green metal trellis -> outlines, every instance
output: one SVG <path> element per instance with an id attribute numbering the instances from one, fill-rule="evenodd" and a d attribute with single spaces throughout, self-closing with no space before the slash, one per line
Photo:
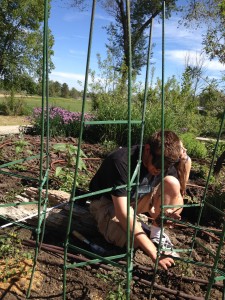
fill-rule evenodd
<path id="1" fill-rule="evenodd" d="M 134 237 L 129 228 L 130 200 L 131 187 L 138 186 L 141 157 L 140 153 L 135 172 L 131 175 L 130 161 L 128 161 L 128 173 L 127 192 L 128 200 L 127 241 L 132 240 L 132 243 L 127 243 L 127 250 L 122 254 L 105 257 L 96 254 L 73 245 L 70 241 L 71 225 L 74 205 L 78 199 L 99 195 L 112 189 L 106 189 L 94 193 L 90 193 L 80 196 L 76 196 L 76 184 L 78 173 L 78 169 L 82 145 L 83 130 L 85 125 L 112 124 L 126 124 L 128 129 L 127 143 L 128 147 L 128 156 L 130 159 L 131 139 L 131 130 L 133 124 L 141 124 L 140 137 L 140 145 L 143 145 L 143 139 L 145 120 L 145 115 L 148 86 L 148 76 L 149 70 L 152 40 L 153 20 L 159 13 L 162 13 L 162 89 L 161 116 L 162 138 L 164 142 L 164 117 L 165 113 L 164 106 L 164 71 L 165 47 L 164 43 L 165 35 L 165 17 L 166 1 L 162 0 L 162 11 L 157 12 L 152 19 L 150 26 L 148 50 L 148 54 L 146 62 L 145 90 L 142 109 L 142 116 L 141 120 L 131 120 L 131 113 L 132 87 L 132 67 L 131 44 L 130 13 L 130 1 L 126 0 L 126 11 L 128 23 L 127 24 L 129 40 L 129 57 L 128 80 L 127 93 L 128 91 L 127 112 L 127 120 L 89 121 L 85 121 L 84 116 L 88 83 L 88 76 L 90 60 L 92 40 L 92 36 L 94 29 L 94 22 L 96 6 L 96 0 L 92 1 L 92 9 L 87 57 L 85 78 L 80 127 L 80 132 L 78 144 L 76 167 L 74 171 L 74 177 L 73 186 L 70 199 L 70 208 L 64 246 L 63 289 L 63 299 L 66 299 L 67 274 L 67 270 L 103 262 L 121 269 L 126 275 L 126 299 L 130 299 L 131 292 L 130 287 L 133 273 Z M 15 225 L 22 226 L 36 231 L 36 243 L 31 280 L 27 293 L 29 299 L 33 281 L 35 269 L 38 257 L 45 231 L 45 224 L 46 212 L 48 204 L 48 184 L 49 162 L 49 129 L 50 125 L 49 120 L 48 91 L 48 13 L 49 5 L 48 0 L 43 0 L 44 10 L 43 47 L 43 75 L 42 88 L 43 92 L 42 99 L 42 131 L 40 141 L 41 146 L 40 155 L 28 157 L 23 159 L 0 165 L 0 173 L 10 176 L 19 176 L 4 169 L 10 166 L 37 158 L 39 159 L 39 179 L 31 177 L 25 177 L 39 183 L 39 200 L 19 205 L 24 205 L 36 204 L 38 208 L 38 223 L 36 228 L 27 226 L 22 223 L 13 222 Z M 179 260 L 189 264 L 193 264 L 206 267 L 211 271 L 205 297 L 206 300 L 210 299 L 210 295 L 213 284 L 217 281 L 221 281 L 225 282 L 225 276 L 224 263 L 220 258 L 221 251 L 224 244 L 225 234 L 225 223 L 219 235 L 220 239 L 216 253 L 212 253 L 208 248 L 200 244 L 196 238 L 198 233 L 202 231 L 210 231 L 210 229 L 203 228 L 200 224 L 203 207 L 208 206 L 224 217 L 225 213 L 206 201 L 206 197 L 208 185 L 219 141 L 224 124 L 225 112 L 224 112 L 218 137 L 205 190 L 203 199 L 200 205 L 200 211 L 197 224 L 187 224 L 196 231 L 193 236 L 192 248 L 188 249 L 177 249 L 176 251 L 190 254 L 189 258 L 179 258 Z M 195 245 L 203 248 L 214 260 L 213 265 L 197 262 L 191 258 Z M 69 249 L 75 250 L 85 255 L 88 259 L 87 261 L 78 263 L 68 263 L 68 259 Z M 159 247 L 149 296 L 149 300 L 153 293 L 155 287 L 156 275 L 158 271 L 159 252 L 163 249 Z M 164 200 L 162 196 L 162 212 L 161 214 L 162 226 L 165 220 L 174 220 L 164 216 L 164 208 L 170 208 L 175 206 L 164 205 Z M 0 207 L 14 206 L 19 204 L 10 203 L 8 204 L 0 204 Z M 122 265 L 117 261 L 122 258 L 126 260 L 126 264 Z M 186 205 L 180 207 L 198 206 L 196 204 Z M 41 195 L 44 187 L 46 192 L 44 197 Z M 44 147 L 44 139 L 46 131 L 46 143 Z M 163 180 L 162 181 L 162 195 L 164 191 Z M 176 221 L 179 224 L 186 225 L 181 221 Z M 162 165 L 164 168 L 164 161 L 162 155 Z M 223 300 L 225 297 L 225 287 L 223 293 Z"/>

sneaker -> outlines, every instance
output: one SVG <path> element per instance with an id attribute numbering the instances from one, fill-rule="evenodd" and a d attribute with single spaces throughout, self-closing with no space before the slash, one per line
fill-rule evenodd
<path id="1" fill-rule="evenodd" d="M 168 235 L 164 233 L 163 234 L 161 240 L 161 248 L 165 249 L 162 252 L 163 255 L 166 255 L 179 258 L 181 256 L 176 252 L 173 250 L 173 246 L 174 246 L 171 241 Z M 160 243 L 160 234 L 156 236 L 152 238 L 151 237 L 151 241 L 158 247 Z"/>

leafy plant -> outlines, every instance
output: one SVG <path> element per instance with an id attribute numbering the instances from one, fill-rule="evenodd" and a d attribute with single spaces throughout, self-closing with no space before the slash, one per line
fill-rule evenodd
<path id="1" fill-rule="evenodd" d="M 0 281 L 5 282 L 6 282 L 19 274 L 21 275 L 19 276 L 25 276 L 29 273 L 31 272 L 31 267 L 29 267 L 26 263 L 26 267 L 24 269 L 24 264 L 20 265 L 22 259 L 30 259 L 31 257 L 31 253 L 26 251 L 24 253 L 22 245 L 21 240 L 18 236 L 13 230 L 6 235 L 0 235 L 0 259 L 2 260 L 0 272 Z"/>
<path id="2" fill-rule="evenodd" d="M 193 271 L 191 267 L 190 269 L 190 264 L 180 261 L 176 261 L 176 263 L 178 266 L 179 270 L 181 270 L 183 276 L 193 277 Z"/>
<path id="3" fill-rule="evenodd" d="M 216 141 L 216 140 L 214 141 L 209 141 L 206 143 L 206 147 L 209 155 L 211 158 L 213 154 L 215 149 Z M 221 141 L 218 145 L 218 146 L 216 154 L 216 158 L 218 158 L 225 150 L 225 142 L 223 141 Z"/>
<path id="4" fill-rule="evenodd" d="M 106 140 L 103 142 L 103 146 L 104 146 L 107 153 L 111 152 L 112 151 L 118 147 L 118 146 L 114 141 L 110 141 Z"/>
<path id="5" fill-rule="evenodd" d="M 76 160 L 77 150 L 77 146 L 76 146 L 69 144 L 60 143 L 58 144 L 53 145 L 53 148 L 56 153 L 61 152 L 65 154 L 65 159 L 66 165 L 62 167 L 60 166 L 56 167 L 55 173 L 55 177 L 59 178 L 61 182 L 60 189 L 66 191 L 70 191 L 72 187 L 74 179 L 74 172 Z M 82 159 L 82 157 L 86 157 L 86 156 L 82 150 L 80 148 L 80 158 L 78 164 L 78 170 L 80 171 L 77 178 L 76 185 L 76 186 L 83 187 L 85 186 L 85 182 L 88 182 L 89 177 L 88 176 L 85 172 L 87 168 L 85 163 Z"/>
<path id="6" fill-rule="evenodd" d="M 66 161 L 68 166 L 73 166 L 75 163 L 76 162 L 77 146 L 76 146 L 69 144 L 63 143 L 53 144 L 53 149 L 56 153 L 61 152 L 65 153 L 66 157 Z M 86 157 L 85 153 L 80 148 L 80 158 L 78 168 L 79 170 L 86 169 L 86 166 L 83 160 L 82 161 L 82 157 Z"/>
<path id="7" fill-rule="evenodd" d="M 18 238 L 16 234 L 17 233 L 11 232 L 7 235 L 0 235 L 0 258 L 6 258 L 10 256 L 13 256 L 19 253 L 21 246 L 21 242 Z"/>
<path id="8" fill-rule="evenodd" d="M 97 277 L 102 279 L 106 282 L 109 283 L 110 281 L 111 285 L 109 286 L 115 287 L 114 289 L 109 291 L 107 297 L 106 295 L 106 300 L 125 300 L 126 298 L 126 294 L 124 288 L 125 284 L 125 280 L 124 276 L 120 273 L 115 271 L 113 271 L 107 275 L 99 274 L 97 274 Z"/>
<path id="9" fill-rule="evenodd" d="M 19 140 L 15 142 L 15 147 L 16 145 L 15 150 L 16 154 L 22 153 L 23 152 L 25 147 L 29 145 L 29 143 L 23 139 L 19 139 Z M 29 154 L 31 154 L 31 151 L 29 151 Z"/>
<path id="10" fill-rule="evenodd" d="M 207 155 L 207 149 L 204 143 L 197 140 L 196 141 L 196 137 L 193 134 L 189 133 L 185 133 L 181 135 L 181 139 L 183 142 L 183 143 L 187 149 L 188 154 L 190 157 L 201 158 L 205 158 Z"/>

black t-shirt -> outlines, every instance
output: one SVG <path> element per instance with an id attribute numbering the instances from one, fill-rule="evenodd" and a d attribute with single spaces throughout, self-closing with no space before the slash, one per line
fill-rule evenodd
<path id="1" fill-rule="evenodd" d="M 104 189 L 111 188 L 115 188 L 122 185 L 127 185 L 128 179 L 128 153 L 127 148 L 120 148 L 116 150 L 108 155 L 101 165 L 99 169 L 92 179 L 89 187 L 91 192 L 99 191 Z M 138 198 L 145 194 L 150 192 L 152 187 L 155 187 L 161 180 L 161 175 L 153 176 L 148 173 L 148 171 L 141 161 L 140 171 L 140 175 L 138 189 Z M 138 163 L 140 149 L 140 145 L 136 145 L 131 147 L 131 178 Z M 114 189 L 109 192 L 104 194 L 107 198 L 111 199 L 111 195 L 118 197 L 123 196 L 127 196 L 127 191 L 126 186 L 122 188 Z M 165 174 L 172 175 L 177 178 L 177 171 L 173 165 Z M 131 192 L 131 198 L 135 198 L 135 193 L 136 187 L 134 186 Z"/>
<path id="2" fill-rule="evenodd" d="M 127 148 L 120 148 L 116 150 L 108 155 L 93 178 L 90 183 L 90 190 L 93 192 L 108 188 L 114 188 L 123 185 L 127 185 L 128 177 L 128 153 Z M 136 145 L 131 147 L 131 177 L 137 165 L 139 156 L 140 146 Z M 120 188 L 112 191 L 104 195 L 111 199 L 110 194 L 118 197 L 127 195 L 127 188 Z M 140 180 L 148 174 L 147 170 L 141 162 L 140 176 Z"/>

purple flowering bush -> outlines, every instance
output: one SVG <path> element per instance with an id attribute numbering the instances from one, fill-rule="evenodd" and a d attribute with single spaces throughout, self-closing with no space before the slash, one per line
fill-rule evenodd
<path id="1" fill-rule="evenodd" d="M 79 136 L 80 128 L 81 113 L 77 112 L 71 112 L 62 108 L 58 107 L 50 107 L 47 115 L 47 112 L 45 108 L 44 113 L 44 120 L 45 132 L 46 130 L 47 118 L 49 114 L 49 122 L 50 132 L 51 136 L 66 136 L 77 137 Z M 42 129 L 42 108 L 34 108 L 31 118 L 31 121 L 34 126 L 34 129 L 37 134 L 40 134 Z M 85 112 L 84 116 L 84 120 L 89 121 L 94 119 L 94 115 Z M 86 125 L 84 129 L 88 129 Z"/>

